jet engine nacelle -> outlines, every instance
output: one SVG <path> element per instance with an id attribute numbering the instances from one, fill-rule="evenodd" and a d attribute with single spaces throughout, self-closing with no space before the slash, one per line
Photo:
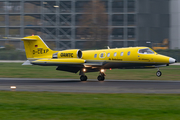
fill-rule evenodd
<path id="1" fill-rule="evenodd" d="M 78 49 L 71 49 L 73 50 L 68 50 L 60 51 L 54 54 L 53 53 L 53 58 L 82 58 L 82 51 Z"/>

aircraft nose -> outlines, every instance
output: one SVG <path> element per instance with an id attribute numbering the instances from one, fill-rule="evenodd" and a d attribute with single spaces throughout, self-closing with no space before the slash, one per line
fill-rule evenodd
<path id="1" fill-rule="evenodd" d="M 169 62 L 170 64 L 173 63 L 177 62 L 176 59 L 172 58 L 169 58 Z"/>

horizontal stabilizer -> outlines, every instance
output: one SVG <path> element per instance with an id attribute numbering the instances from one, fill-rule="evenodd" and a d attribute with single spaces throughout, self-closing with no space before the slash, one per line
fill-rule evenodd
<path id="1" fill-rule="evenodd" d="M 10 39 L 23 40 L 36 40 L 38 39 L 28 38 L 23 38 L 11 37 L 2 37 L 6 39 Z"/>
<path id="2" fill-rule="evenodd" d="M 21 65 L 32 65 L 34 64 L 30 64 L 32 63 L 28 60 L 26 61 Z"/>

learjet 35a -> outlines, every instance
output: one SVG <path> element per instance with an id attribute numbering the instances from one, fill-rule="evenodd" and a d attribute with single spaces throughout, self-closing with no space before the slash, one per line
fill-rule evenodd
<path id="1" fill-rule="evenodd" d="M 72 49 L 60 51 L 54 51 L 49 48 L 40 37 L 36 35 L 37 36 L 28 36 L 20 39 L 24 42 L 24 45 L 26 53 L 27 61 L 22 65 L 31 65 L 52 66 L 57 66 L 56 70 L 58 70 L 70 72 L 75 73 L 79 72 L 81 82 L 82 81 L 86 81 L 87 77 L 84 73 L 90 72 L 94 72 L 99 71 L 99 76 L 96 78 L 100 81 L 103 81 L 105 78 L 105 69 L 135 69 L 152 68 L 156 68 L 159 70 L 155 73 L 159 78 L 162 74 L 161 71 L 160 72 L 159 67 L 166 66 L 170 66 L 168 65 L 176 62 L 176 60 L 175 59 L 170 57 L 158 54 L 150 48 L 148 47 L 135 47 L 119 48 L 111 49 L 91 50 L 82 51 L 78 49 Z"/>

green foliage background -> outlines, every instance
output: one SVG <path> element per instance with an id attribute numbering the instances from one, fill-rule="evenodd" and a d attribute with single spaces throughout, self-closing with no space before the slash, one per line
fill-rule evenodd
<path id="1" fill-rule="evenodd" d="M 17 50 L 9 49 L 11 50 L 1 49 L 0 50 L 0 60 L 26 60 L 26 58 L 25 51 Z"/>
<path id="2" fill-rule="evenodd" d="M 156 50 L 157 53 L 160 54 L 168 56 L 175 58 L 179 63 L 180 61 L 180 49 L 174 49 L 176 50 L 168 49 L 166 50 Z"/>

